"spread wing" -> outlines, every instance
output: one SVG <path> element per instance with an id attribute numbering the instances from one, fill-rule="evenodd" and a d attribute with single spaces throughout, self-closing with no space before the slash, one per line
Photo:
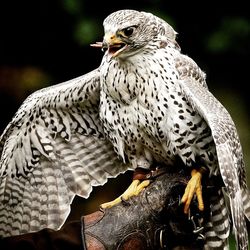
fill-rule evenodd
<path id="1" fill-rule="evenodd" d="M 102 185 L 106 182 L 108 177 L 114 177 L 128 168 L 121 163 L 114 152 L 111 143 L 104 138 L 103 131 L 99 117 L 99 70 L 97 69 L 89 73 L 77 78 L 36 92 L 27 98 L 1 136 L 0 141 L 1 158 L 0 163 L 0 235 L 4 236 L 20 234 L 39 230 L 46 227 L 57 229 L 62 225 L 70 211 L 70 205 L 75 194 L 88 198 L 93 186 Z"/>
<path id="2" fill-rule="evenodd" d="M 186 57 L 184 56 L 176 60 L 176 66 L 180 74 L 180 80 L 179 82 L 184 95 L 194 108 L 206 121 L 210 128 L 215 143 L 220 172 L 225 185 L 226 191 L 229 196 L 235 235 L 240 249 L 246 249 L 247 243 L 248 241 L 244 213 L 247 215 L 247 211 L 250 207 L 249 196 L 246 183 L 246 177 L 242 151 L 237 131 L 232 119 L 227 111 L 224 107 L 209 91 L 204 84 L 201 84 L 205 79 L 197 65 Z"/>

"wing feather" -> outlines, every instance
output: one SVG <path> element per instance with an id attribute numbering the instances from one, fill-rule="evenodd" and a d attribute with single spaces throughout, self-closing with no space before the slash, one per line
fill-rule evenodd
<path id="1" fill-rule="evenodd" d="M 103 185 L 109 177 L 114 177 L 127 170 L 128 166 L 119 161 L 110 142 L 105 139 L 99 116 L 99 70 L 97 69 L 89 73 L 77 78 L 36 92 L 27 98 L 3 133 L 0 139 L 1 154 L 0 167 L 0 235 L 5 236 L 36 231 L 46 227 L 57 229 L 63 224 L 70 210 L 70 204 L 76 194 L 87 198 L 92 190 L 92 186 Z"/>
<path id="2" fill-rule="evenodd" d="M 224 107 L 201 82 L 205 81 L 204 75 L 203 75 L 198 67 L 192 60 L 185 56 L 178 58 L 176 62 L 177 68 L 179 70 L 180 76 L 179 83 L 183 93 L 192 106 L 206 121 L 210 128 L 215 143 L 220 172 L 230 199 L 230 203 L 235 235 L 236 236 L 236 240 L 240 249 L 247 249 L 248 242 L 247 237 L 246 223 L 245 223 L 243 203 L 241 193 L 243 188 L 246 187 L 246 182 L 242 151 L 241 146 L 234 122 L 228 112 Z M 188 71 L 181 70 L 185 67 L 189 67 Z M 185 72 L 192 72 L 194 75 L 189 75 Z M 196 71 L 199 77 L 194 77 Z"/>

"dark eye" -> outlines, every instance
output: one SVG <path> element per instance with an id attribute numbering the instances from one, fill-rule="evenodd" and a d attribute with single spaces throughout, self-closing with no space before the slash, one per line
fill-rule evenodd
<path id="1" fill-rule="evenodd" d="M 136 28 L 135 26 L 131 26 L 133 27 L 128 27 L 123 29 L 122 32 L 126 37 L 127 37 L 131 36 Z"/>

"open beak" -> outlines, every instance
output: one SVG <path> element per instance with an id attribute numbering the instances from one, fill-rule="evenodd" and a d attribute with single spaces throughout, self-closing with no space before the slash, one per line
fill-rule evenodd
<path id="1" fill-rule="evenodd" d="M 115 35 L 109 33 L 104 36 L 103 42 L 96 42 L 95 44 L 91 44 L 92 47 L 95 47 L 104 49 L 108 49 L 108 52 L 111 57 L 117 57 L 120 53 L 126 49 L 128 45 L 125 43 Z"/>

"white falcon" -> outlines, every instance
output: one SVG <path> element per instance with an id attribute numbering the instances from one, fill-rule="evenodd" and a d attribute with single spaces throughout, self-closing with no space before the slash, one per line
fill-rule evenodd
<path id="1" fill-rule="evenodd" d="M 245 217 L 250 218 L 250 201 L 241 146 L 234 123 L 228 112 L 208 89 L 205 80 L 205 75 L 193 60 L 181 52 L 176 40 L 176 32 L 167 22 L 149 13 L 132 10 L 120 10 L 109 15 L 104 21 L 105 40 L 92 46 L 106 49 L 100 67 L 87 74 L 66 82 L 35 92 L 26 99 L 0 137 L 0 235 L 7 236 L 36 231 L 46 227 L 57 229 L 63 224 L 70 210 L 70 205 L 74 196 L 78 195 L 87 198 L 92 190 L 92 186 L 103 185 L 109 177 L 115 177 L 126 170 L 149 169 L 155 166 L 161 166 L 173 171 L 177 161 L 182 161 L 183 169 L 191 176 L 182 200 L 186 214 L 193 196 L 197 197 L 200 210 L 208 209 L 210 217 L 205 226 L 205 249 L 228 249 L 227 241 L 230 230 L 230 213 L 232 217 L 232 225 L 238 248 L 248 249 L 248 240 Z M 137 193 L 149 184 L 148 180 L 144 181 L 134 180 L 128 190 L 121 196 L 124 200 Z M 215 190 L 209 198 L 209 207 L 204 207 L 201 188 L 211 184 L 217 183 Z M 113 202 L 101 205 L 106 208 L 120 201 L 120 197 Z M 225 204 L 229 197 L 229 211 Z"/>

